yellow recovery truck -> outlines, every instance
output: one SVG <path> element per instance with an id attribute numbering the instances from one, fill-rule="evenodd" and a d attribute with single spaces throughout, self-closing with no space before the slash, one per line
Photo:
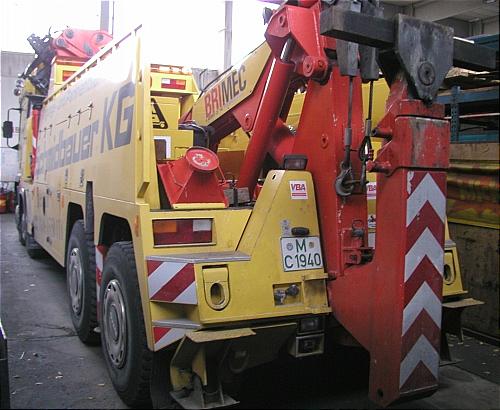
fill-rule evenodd
<path id="1" fill-rule="evenodd" d="M 388 140 L 381 152 L 390 152 L 392 161 L 378 162 L 366 148 L 370 135 L 363 136 L 361 79 L 355 58 L 352 74 L 342 74 L 341 66 L 347 61 L 340 42 L 318 32 L 320 18 L 328 28 L 330 12 L 343 13 L 337 6 L 316 0 L 287 1 L 267 18 L 266 42 L 241 63 L 231 68 L 199 95 L 189 70 L 147 59 L 140 27 L 114 43 L 106 33 L 67 29 L 57 38 L 30 38 L 38 56 L 23 75 L 26 83 L 16 91 L 21 96 L 22 172 L 16 215 L 21 240 L 33 258 L 46 251 L 66 268 L 70 313 L 76 331 L 83 343 L 101 343 L 111 381 L 123 401 L 130 406 L 213 408 L 237 403 L 228 393 L 231 382 L 244 370 L 273 360 L 284 351 L 297 358 L 324 353 L 326 330 L 351 343 L 360 343 L 370 354 L 370 399 L 380 405 L 434 393 L 438 386 L 438 376 L 445 231 L 445 187 L 449 133 L 440 104 L 427 104 L 439 86 L 440 76 L 423 78 L 432 85 L 416 96 L 408 91 L 417 80 L 408 61 L 389 66 L 391 89 L 382 136 Z M 400 16 L 393 28 L 401 31 L 410 23 L 423 39 L 424 48 L 453 51 L 452 32 L 441 26 Z M 377 172 L 377 247 L 368 244 L 367 167 Z M 308 89 L 297 130 L 285 124 L 297 89 Z M 233 138 L 221 141 L 240 127 L 251 136 L 247 149 Z M 451 59 L 437 70 L 443 78 Z M 405 44 L 382 45 L 396 51 Z M 430 53 L 428 65 L 438 64 Z M 429 149 L 439 143 L 443 150 Z"/>
<path id="2" fill-rule="evenodd" d="M 76 58 L 56 55 L 51 68 L 50 89 L 45 97 L 36 86 L 36 70 L 26 78 L 21 94 L 23 139 L 21 160 L 22 176 L 19 192 L 17 215 L 20 238 L 34 258 L 45 251 L 66 268 L 71 317 L 79 337 L 84 343 L 95 344 L 101 339 L 105 358 L 113 385 L 125 403 L 131 406 L 171 406 L 173 401 L 170 391 L 181 406 L 202 408 L 233 404 L 234 400 L 223 393 L 219 383 L 247 368 L 273 360 L 283 348 L 296 357 L 320 354 L 323 350 L 325 314 L 330 313 L 320 250 L 316 249 L 317 267 L 285 272 L 280 254 L 270 244 L 281 235 L 280 221 L 307 223 L 313 237 L 319 237 L 314 194 L 305 201 L 288 204 L 288 181 L 296 178 L 293 172 L 286 175 L 280 174 L 262 190 L 259 205 L 225 209 L 224 201 L 182 205 L 170 210 L 164 207 L 156 163 L 181 158 L 194 143 L 193 129 L 177 129 L 179 116 L 191 107 L 198 93 L 193 76 L 182 67 L 159 65 L 145 60 L 141 52 L 141 27 L 119 40 L 105 46 L 79 68 Z M 75 39 L 81 32 L 68 28 L 59 38 Z"/>

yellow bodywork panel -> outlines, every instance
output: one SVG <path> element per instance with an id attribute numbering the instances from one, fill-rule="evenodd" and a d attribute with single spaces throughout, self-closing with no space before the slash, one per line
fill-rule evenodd
<path id="1" fill-rule="evenodd" d="M 140 59 L 136 58 L 139 48 L 139 38 L 133 33 L 117 47 L 110 44 L 85 64 L 72 76 L 44 100 L 39 128 L 34 188 L 37 198 L 31 213 L 35 230 L 35 238 L 60 264 L 65 265 L 66 228 L 68 207 L 72 204 L 85 210 L 85 192 L 88 182 L 92 182 L 95 215 L 106 213 L 124 218 L 132 223 L 135 214 L 128 205 L 136 203 L 134 180 L 136 169 L 133 165 L 137 142 L 140 138 L 138 114 L 141 110 L 137 103 L 137 97 L 142 93 Z M 100 220 L 95 218 L 95 232 L 99 232 Z M 98 198 L 106 198 L 101 203 Z"/>
<path id="2" fill-rule="evenodd" d="M 250 257 L 250 261 L 229 262 L 223 266 L 228 272 L 228 284 L 230 299 L 225 308 L 221 310 L 215 309 L 205 300 L 210 297 L 205 294 L 206 283 L 213 279 L 213 275 L 223 275 L 223 271 L 211 271 L 208 266 L 196 266 L 197 284 L 198 295 L 205 295 L 199 298 L 199 309 L 200 321 L 205 324 L 244 320 L 250 318 L 266 318 L 293 315 L 330 312 L 328 305 L 323 268 L 292 271 L 285 271 L 280 242 L 282 237 L 291 237 L 291 227 L 305 227 L 309 229 L 308 237 L 319 237 L 319 232 L 313 182 L 310 174 L 302 171 L 272 171 L 268 175 L 237 249 Z M 285 299 L 281 305 L 277 303 L 274 296 L 276 290 L 289 287 L 296 284 L 300 292 L 296 295 Z M 291 199 L 291 183 L 302 181 L 307 187 L 307 199 Z"/>
<path id="3" fill-rule="evenodd" d="M 54 63 L 52 67 L 50 80 L 49 87 L 49 94 L 51 94 L 59 89 L 64 82 L 65 82 L 73 75 L 79 70 L 82 63 L 76 63 L 72 64 L 68 62 L 62 62 L 58 63 Z"/>
<path id="4" fill-rule="evenodd" d="M 322 267 L 292 271 L 285 270 L 281 247 L 282 238 L 295 240 L 290 230 L 294 227 L 308 228 L 309 232 L 306 239 L 319 237 L 314 188 L 311 175 L 304 171 L 271 171 L 267 177 L 254 209 L 233 209 L 194 211 L 158 212 L 153 214 L 152 218 L 214 218 L 215 244 L 203 246 L 183 246 L 155 247 L 149 242 L 151 223 L 143 228 L 147 255 L 161 256 L 168 255 L 184 255 L 189 248 L 189 254 L 194 256 L 217 252 L 235 252 L 246 257 L 242 259 L 212 262 L 208 261 L 194 264 L 196 282 L 197 306 L 172 303 L 150 302 L 152 321 L 185 319 L 206 326 L 260 319 L 311 314 L 324 314 L 329 313 L 325 281 L 326 275 Z M 291 184 L 301 182 L 306 186 L 307 197 L 293 200 Z M 278 292 L 284 292 L 292 286 L 299 291 L 279 301 L 275 297 Z"/>
<path id="5" fill-rule="evenodd" d="M 217 153 L 219 159 L 220 165 L 226 179 L 237 179 L 239 175 L 239 171 L 242 163 L 249 140 L 249 136 L 240 128 L 223 139 L 221 141 L 218 148 Z"/>
<path id="6" fill-rule="evenodd" d="M 248 145 L 249 137 L 246 133 L 240 129 L 234 132 L 222 139 L 219 145 L 218 149 L 218 153 L 222 151 L 245 151 Z"/>
<path id="7" fill-rule="evenodd" d="M 206 252 L 232 252 L 236 251 L 237 246 L 250 217 L 252 210 L 249 208 L 239 209 L 187 210 L 146 212 L 144 216 L 144 221 L 141 226 L 141 242 L 144 247 L 143 255 L 150 256 L 161 256 L 183 254 L 187 253 L 198 254 Z M 176 219 L 191 219 L 194 218 L 213 219 L 213 231 L 214 243 L 206 245 L 200 245 L 154 246 L 153 239 L 153 220 Z M 161 320 L 186 319 L 193 322 L 199 323 L 199 313 L 198 306 L 156 302 L 150 301 L 151 321 Z M 139 270 L 144 273 L 139 278 L 147 296 L 147 277 L 145 260 L 137 260 Z M 196 278 L 197 284 L 198 300 L 204 297 L 204 282 L 201 276 Z M 202 270 L 204 265 L 198 269 Z"/>
<path id="8" fill-rule="evenodd" d="M 151 99 L 152 121 L 153 128 L 157 130 L 167 129 L 168 127 L 177 128 L 177 123 L 180 116 L 180 108 L 179 99 L 174 97 L 158 96 L 152 96 Z"/>
<path id="9" fill-rule="evenodd" d="M 165 130 L 156 128 L 152 130 L 154 140 L 156 161 L 171 160 L 177 159 L 184 155 L 189 148 L 193 146 L 193 135 L 192 131 L 179 130 L 175 129 L 167 129 Z"/>
<path id="10" fill-rule="evenodd" d="M 21 161 L 21 165 L 22 179 L 25 181 L 31 181 L 32 177 L 31 172 L 31 157 L 33 145 L 33 134 L 31 116 L 27 122 L 24 132 L 24 137 L 23 135 L 24 140 L 22 156 Z"/>
<path id="11" fill-rule="evenodd" d="M 463 287 L 457 249 L 455 242 L 450 239 L 448 224 L 446 220 L 445 229 L 445 247 L 444 262 L 443 285 L 443 297 L 457 296 L 466 294 L 468 292 L 463 289 Z"/>

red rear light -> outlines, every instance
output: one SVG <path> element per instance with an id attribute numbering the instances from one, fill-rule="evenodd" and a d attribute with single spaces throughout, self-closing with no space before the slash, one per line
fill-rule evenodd
<path id="1" fill-rule="evenodd" d="M 71 77 L 76 71 L 63 70 L 62 76 L 62 80 L 65 81 Z"/>
<path id="2" fill-rule="evenodd" d="M 169 220 L 153 220 L 153 230 L 154 246 L 183 244 L 212 243 L 212 219 L 173 219 Z"/>
<path id="3" fill-rule="evenodd" d="M 178 89 L 185 89 L 186 87 L 186 80 L 182 79 L 162 78 L 161 81 L 161 88 Z"/>

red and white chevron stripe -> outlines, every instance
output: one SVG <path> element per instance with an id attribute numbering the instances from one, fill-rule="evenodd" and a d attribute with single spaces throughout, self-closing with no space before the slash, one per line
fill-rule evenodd
<path id="1" fill-rule="evenodd" d="M 404 306 L 402 328 L 402 352 L 399 382 L 401 393 L 437 385 L 442 307 L 441 302 L 444 259 L 444 230 L 446 203 L 445 191 L 446 177 L 444 172 L 409 171 L 407 178 L 407 211 L 406 215 L 407 243 L 404 277 Z"/>
<path id="2" fill-rule="evenodd" d="M 183 337 L 189 329 L 179 328 L 161 327 L 153 326 L 154 350 L 157 351 L 175 342 Z"/>
<path id="3" fill-rule="evenodd" d="M 194 264 L 190 263 L 162 261 L 147 259 L 148 282 L 149 296 L 150 300 L 164 302 L 197 305 L 197 300 Z"/>

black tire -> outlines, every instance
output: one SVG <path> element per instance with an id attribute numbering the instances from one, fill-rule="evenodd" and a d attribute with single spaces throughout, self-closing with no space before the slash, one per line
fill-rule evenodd
<path id="1" fill-rule="evenodd" d="M 33 236 L 28 232 L 27 225 L 27 220 L 26 211 L 20 207 L 18 208 L 19 215 L 19 223 L 18 228 L 19 236 L 19 240 L 22 245 L 26 247 L 26 250 L 31 259 L 39 259 L 47 256 L 47 254 L 44 250 L 36 241 Z"/>
<path id="2" fill-rule="evenodd" d="M 22 208 L 19 204 L 17 205 L 16 206 L 15 213 L 16 225 L 18 232 L 19 241 L 24 247 L 26 244 L 26 219 Z"/>
<path id="3" fill-rule="evenodd" d="M 16 208 L 16 213 L 19 215 L 18 220 L 19 218 L 19 223 L 17 226 L 17 231 L 19 234 L 19 242 L 21 242 L 21 245 L 26 246 L 26 237 L 28 233 L 26 225 L 26 215 L 23 211 L 20 205 L 19 204 Z"/>
<path id="4" fill-rule="evenodd" d="M 98 344 L 100 340 L 100 335 L 93 330 L 97 327 L 96 274 L 95 249 L 91 235 L 85 233 L 83 220 L 77 220 L 73 226 L 67 248 L 66 263 L 67 289 L 69 300 L 70 313 L 74 328 L 80 339 L 84 344 L 94 345 Z"/>
<path id="5" fill-rule="evenodd" d="M 27 232 L 26 228 L 26 224 L 24 224 L 25 240 L 25 242 L 26 250 L 30 258 L 35 259 L 39 259 L 43 258 L 47 256 L 47 254 L 42 247 L 38 244 L 32 235 Z"/>
<path id="6" fill-rule="evenodd" d="M 150 385 L 153 353 L 148 349 L 142 307 L 132 242 L 115 242 L 110 248 L 104 263 L 100 296 L 100 307 L 102 347 L 109 375 L 115 389 L 124 403 L 131 407 L 140 408 L 149 408 L 151 404 Z"/>

